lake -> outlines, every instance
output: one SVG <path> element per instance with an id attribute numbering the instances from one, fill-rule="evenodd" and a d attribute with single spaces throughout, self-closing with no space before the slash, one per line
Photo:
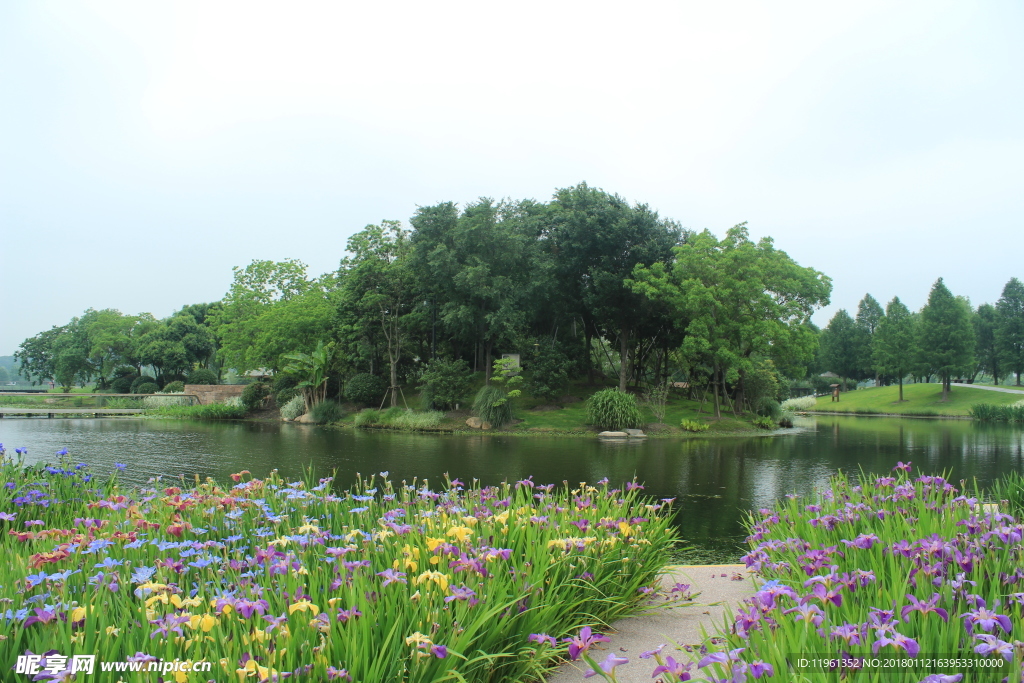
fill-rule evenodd
<path id="1" fill-rule="evenodd" d="M 774 500 L 789 493 L 810 494 L 838 470 L 888 472 L 897 461 L 913 461 L 915 472 L 933 474 L 948 472 L 952 481 L 977 479 L 984 486 L 1010 470 L 1024 471 L 1024 430 L 1018 426 L 947 420 L 815 416 L 798 418 L 795 428 L 768 436 L 682 440 L 656 439 L 625 442 L 601 442 L 597 438 L 517 437 L 483 434 L 439 435 L 322 428 L 284 423 L 207 422 L 143 419 L 3 419 L 0 423 L 0 440 L 11 455 L 16 447 L 29 448 L 28 462 L 53 462 L 57 450 L 67 447 L 74 462 L 86 462 L 99 475 L 113 470 L 115 461 L 129 465 L 122 478 L 139 485 L 158 475 L 167 480 L 213 477 L 224 482 L 229 474 L 246 468 L 259 478 L 276 468 L 286 479 L 300 478 L 309 466 L 321 477 L 335 470 L 338 482 L 347 487 L 359 474 L 389 471 L 393 480 L 420 478 L 441 486 L 445 472 L 466 482 L 476 477 L 486 484 L 532 477 L 536 483 L 594 482 L 606 477 L 616 484 L 635 478 L 646 486 L 645 492 L 657 498 L 676 498 L 677 520 L 682 536 L 697 549 L 694 560 L 735 562 L 744 536 L 743 520 L 746 510 L 769 506 Z"/>

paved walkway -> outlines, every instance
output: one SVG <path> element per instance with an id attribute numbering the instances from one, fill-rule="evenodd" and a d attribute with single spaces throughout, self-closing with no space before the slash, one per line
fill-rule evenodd
<path id="1" fill-rule="evenodd" d="M 987 386 L 974 384 L 956 383 L 951 386 L 958 387 L 963 387 L 1007 393 L 1016 394 L 1024 394 L 1024 389 L 1013 389 L 1000 386 L 999 387 L 993 386 Z"/>
<path id="2" fill-rule="evenodd" d="M 639 659 L 640 654 L 667 643 L 663 656 L 673 656 L 677 661 L 691 658 L 686 651 L 677 650 L 675 646 L 698 645 L 703 641 L 702 628 L 710 635 L 723 623 L 725 606 L 735 607 L 755 592 L 754 580 L 743 565 L 674 566 L 663 579 L 663 585 L 670 587 L 677 582 L 691 584 L 691 591 L 700 593 L 693 605 L 659 609 L 650 613 L 615 621 L 605 634 L 611 638 L 611 642 L 600 644 L 589 653 L 599 663 L 611 652 L 630 659 L 630 663 L 615 670 L 619 683 L 647 683 L 651 681 L 651 673 L 657 665 L 654 659 Z M 581 660 L 563 664 L 549 676 L 548 683 L 581 683 L 584 673 L 590 667 Z"/>

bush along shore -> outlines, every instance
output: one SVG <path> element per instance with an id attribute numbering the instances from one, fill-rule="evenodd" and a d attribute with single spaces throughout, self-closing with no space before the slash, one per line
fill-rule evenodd
<path id="1" fill-rule="evenodd" d="M 164 681 L 248 680 L 369 681 L 533 681 L 565 655 L 578 656 L 597 636 L 590 628 L 627 614 L 650 596 L 674 544 L 670 504 L 643 498 L 640 484 L 537 485 L 531 479 L 485 487 L 449 480 L 439 487 L 425 481 L 392 482 L 386 472 L 366 478 L 348 491 L 336 491 L 330 478 L 286 482 L 273 474 L 261 480 L 241 471 L 227 486 L 208 480 L 189 488 L 158 482 L 140 490 L 121 487 L 116 476 L 99 477 L 83 464 L 71 465 L 64 450 L 60 465 L 29 467 L 0 454 L 0 524 L 7 561 L 0 565 L 1 670 L 13 672 L 19 655 L 66 656 L 95 654 L 100 662 L 174 660 L 211 662 L 210 673 L 176 671 Z M 682 588 L 661 596 L 686 595 Z"/>
<path id="2" fill-rule="evenodd" d="M 840 473 L 815 499 L 790 498 L 751 516 L 750 550 L 744 561 L 765 580 L 756 596 L 736 611 L 722 634 L 724 643 L 701 661 L 714 680 L 749 680 L 770 669 L 793 681 L 885 681 L 895 683 L 943 683 L 1022 680 L 1024 580 L 1024 526 L 1008 512 L 1020 513 L 1021 477 L 1008 478 L 990 497 L 1008 500 L 1001 505 L 985 503 L 986 493 L 956 487 L 941 476 L 911 476 L 911 463 L 899 463 L 891 476 L 863 476 L 855 481 Z"/>

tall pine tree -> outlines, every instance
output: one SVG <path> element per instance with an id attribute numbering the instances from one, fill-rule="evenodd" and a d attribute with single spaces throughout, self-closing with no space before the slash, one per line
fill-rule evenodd
<path id="1" fill-rule="evenodd" d="M 971 310 L 965 301 L 955 298 L 940 277 L 932 287 L 927 304 L 921 312 L 920 350 L 931 370 L 939 375 L 943 384 L 942 401 L 948 400 L 952 375 L 964 372 L 974 363 L 975 336 L 970 319 Z"/>
<path id="2" fill-rule="evenodd" d="M 898 376 L 899 386 L 899 402 L 903 402 L 903 378 L 910 370 L 913 363 L 916 351 L 914 328 L 914 319 L 907 307 L 895 296 L 888 304 L 884 315 L 879 322 L 874 339 L 874 361 L 877 371 Z"/>
<path id="3" fill-rule="evenodd" d="M 1001 296 L 996 305 L 997 319 L 996 330 L 1001 359 L 1005 366 L 1015 373 L 1017 386 L 1021 386 L 1021 375 L 1024 370 L 1024 285 L 1016 278 L 1012 278 L 1005 286 Z"/>

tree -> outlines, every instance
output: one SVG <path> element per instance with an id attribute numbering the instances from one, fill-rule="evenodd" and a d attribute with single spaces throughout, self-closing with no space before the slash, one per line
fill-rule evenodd
<path id="1" fill-rule="evenodd" d="M 874 336 L 881 320 L 884 316 L 884 311 L 878 302 L 868 292 L 859 303 L 855 323 L 859 333 L 856 342 L 859 347 L 858 352 L 860 371 L 860 376 L 866 378 L 874 374 L 876 387 L 880 384 L 880 378 L 873 361 L 873 348 Z"/>
<path id="2" fill-rule="evenodd" d="M 997 334 L 998 316 L 996 308 L 990 304 L 981 304 L 972 318 L 976 341 L 976 351 L 979 369 L 992 375 L 994 379 L 994 383 L 998 385 L 1000 374 L 1000 356 L 999 335 Z"/>
<path id="3" fill-rule="evenodd" d="M 283 362 L 283 355 L 292 352 L 311 352 L 316 341 L 327 338 L 336 313 L 328 294 L 334 283 L 332 275 L 310 281 L 307 277 L 305 264 L 298 260 L 289 259 L 279 262 L 253 260 L 246 268 L 234 268 L 234 280 L 219 310 L 208 311 L 208 316 L 220 345 L 218 355 L 225 364 L 240 371 L 267 367 L 278 370 Z"/>
<path id="4" fill-rule="evenodd" d="M 412 269 L 409 266 L 410 245 L 408 232 L 402 229 L 399 221 L 384 221 L 379 225 L 369 225 L 348 240 L 347 249 L 352 255 L 342 261 L 342 281 L 359 318 L 379 326 L 386 341 L 390 372 L 391 406 L 397 406 L 398 375 L 397 370 L 405 342 L 406 332 L 405 321 L 415 305 L 417 289 Z"/>
<path id="5" fill-rule="evenodd" d="M 693 364 L 709 366 L 714 394 L 715 415 L 720 418 L 719 389 L 726 381 L 738 383 L 737 404 L 743 405 L 743 377 L 757 357 L 770 358 L 778 354 L 791 362 L 798 358 L 809 363 L 815 351 L 813 328 L 808 325 L 811 313 L 819 306 L 827 304 L 832 285 L 828 277 L 810 268 L 801 267 L 784 252 L 775 249 L 772 241 L 767 237 L 755 243 L 750 240 L 745 223 L 731 228 L 720 242 L 708 230 L 696 235 L 674 250 L 675 258 L 671 265 L 659 261 L 648 267 L 638 265 L 627 284 L 639 293 L 666 302 L 687 333 L 681 347 L 684 356 Z"/>
<path id="6" fill-rule="evenodd" d="M 930 368 L 940 376 L 943 386 L 942 401 L 948 400 L 952 375 L 964 372 L 974 363 L 974 352 L 975 336 L 970 320 L 970 306 L 964 301 L 953 296 L 940 277 L 932 287 L 927 304 L 922 310 L 920 328 L 920 349 Z"/>
<path id="7" fill-rule="evenodd" d="M 580 313 L 586 330 L 588 351 L 593 331 L 619 340 L 619 389 L 624 392 L 631 373 L 630 354 L 634 339 L 651 319 L 653 312 L 645 300 L 642 289 L 635 289 L 626 282 L 638 267 L 645 268 L 671 259 L 673 248 L 683 242 L 683 231 L 676 223 L 659 218 L 658 214 L 645 204 L 630 205 L 623 198 L 583 184 L 558 190 L 551 204 L 550 244 L 557 254 L 558 276 L 563 294 L 576 299 L 581 307 Z"/>
<path id="8" fill-rule="evenodd" d="M 839 309 L 822 332 L 821 339 L 822 353 L 827 369 L 844 379 L 859 377 L 861 364 L 860 352 L 861 348 L 861 331 L 857 329 L 855 322 L 849 315 L 845 309 Z"/>
<path id="9" fill-rule="evenodd" d="M 531 201 L 497 203 L 488 198 L 482 198 L 460 213 L 454 204 L 448 203 L 419 209 L 410 222 L 416 231 L 412 235 L 411 266 L 425 293 L 434 300 L 439 321 L 458 342 L 475 345 L 475 367 L 483 369 L 489 382 L 492 369 L 492 356 L 496 345 L 518 346 L 525 334 L 527 304 L 538 284 L 538 274 L 534 268 L 538 257 L 539 215 L 545 210 L 543 206 Z"/>
<path id="10" fill-rule="evenodd" d="M 1013 278 L 1005 285 L 1001 296 L 996 305 L 997 319 L 996 331 L 1000 350 L 1000 358 L 1005 367 L 1016 374 L 1016 385 L 1021 386 L 1021 375 L 1024 370 L 1024 285 L 1016 278 Z"/>
<path id="11" fill-rule="evenodd" d="M 327 383 L 329 378 L 328 374 L 332 364 L 335 347 L 335 342 L 325 344 L 320 339 L 312 353 L 293 353 L 284 355 L 284 359 L 291 361 L 284 371 L 303 378 L 298 385 L 302 392 L 306 407 L 307 414 L 316 405 L 326 399 Z"/>
<path id="12" fill-rule="evenodd" d="M 903 402 L 903 378 L 909 371 L 914 361 L 916 350 L 914 320 L 910 312 L 897 296 L 887 304 L 884 317 L 880 319 L 874 335 L 873 356 L 875 366 L 879 372 L 896 375 L 899 383 L 899 402 Z"/>

